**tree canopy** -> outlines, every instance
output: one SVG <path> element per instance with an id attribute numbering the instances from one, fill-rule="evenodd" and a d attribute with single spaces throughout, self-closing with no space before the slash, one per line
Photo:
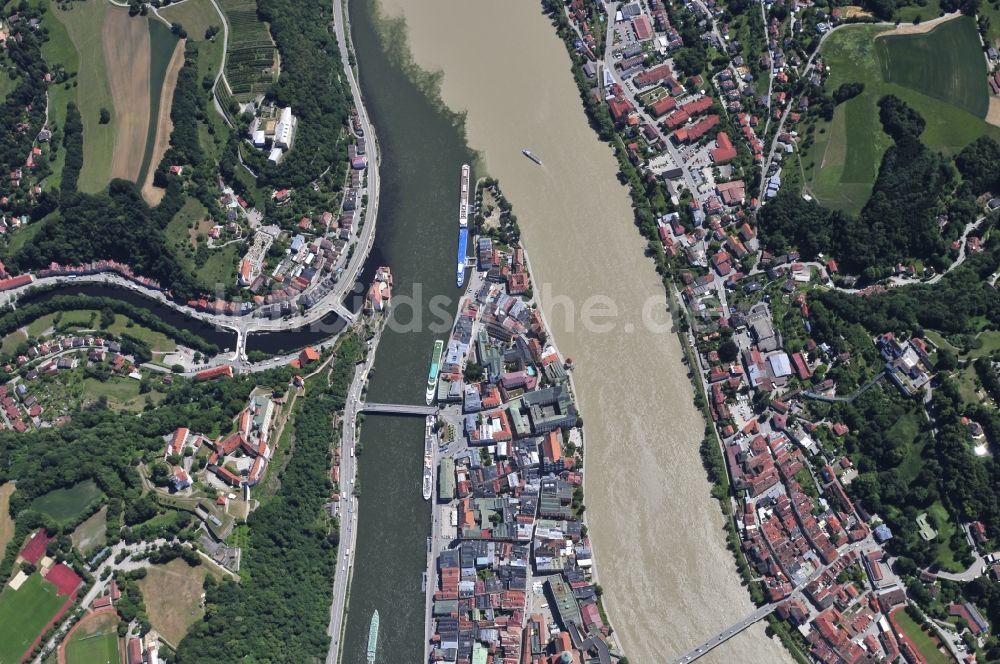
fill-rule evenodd
<path id="1" fill-rule="evenodd" d="M 941 201 L 949 194 L 954 183 L 952 169 L 942 156 L 926 148 L 918 139 L 925 123 L 920 115 L 891 94 L 880 101 L 880 116 L 884 129 L 896 141 L 885 153 L 869 200 L 858 216 L 830 210 L 787 191 L 781 193 L 761 210 L 759 217 L 760 233 L 765 246 L 777 252 L 797 246 L 804 258 L 813 259 L 820 253 L 832 255 L 847 270 L 874 276 L 901 260 L 915 258 L 942 265 L 947 248 L 937 220 Z"/>

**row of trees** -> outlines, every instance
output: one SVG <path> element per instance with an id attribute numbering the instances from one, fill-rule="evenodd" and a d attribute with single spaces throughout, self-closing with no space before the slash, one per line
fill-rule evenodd
<path id="1" fill-rule="evenodd" d="M 244 555 L 244 580 L 239 583 L 206 581 L 207 604 L 205 620 L 198 622 L 177 648 L 177 661 L 182 664 L 257 661 L 307 662 L 323 659 L 330 645 L 326 634 L 331 596 L 330 582 L 336 565 L 337 528 L 325 518 L 324 509 L 332 488 L 329 479 L 332 424 L 335 413 L 344 407 L 355 363 L 362 358 L 363 342 L 353 334 L 342 341 L 333 364 L 328 388 L 310 384 L 310 389 L 323 390 L 309 395 L 294 420 L 295 451 L 282 474 L 280 492 L 251 514 L 248 520 L 252 535 L 252 545 Z"/>
<path id="2" fill-rule="evenodd" d="M 172 126 L 170 137 L 170 145 L 154 174 L 154 184 L 159 187 L 166 187 L 169 168 L 173 165 L 188 165 L 196 169 L 204 160 L 197 124 L 204 118 L 205 93 L 199 85 L 197 78 L 197 46 L 187 44 L 185 52 L 185 62 L 178 74 L 170 115 Z"/>
<path id="3" fill-rule="evenodd" d="M 81 116 L 78 107 L 74 102 L 70 101 L 67 105 L 66 117 L 63 130 L 63 145 L 66 152 L 60 187 L 60 194 L 65 196 L 77 191 L 79 177 L 83 164 L 83 126 Z"/>

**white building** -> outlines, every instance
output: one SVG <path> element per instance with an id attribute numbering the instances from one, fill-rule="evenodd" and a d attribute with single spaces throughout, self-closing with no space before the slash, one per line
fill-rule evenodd
<path id="1" fill-rule="evenodd" d="M 294 133 L 297 120 L 293 115 L 290 107 L 286 107 L 282 109 L 274 134 L 274 146 L 285 150 L 290 149 L 294 138 Z"/>

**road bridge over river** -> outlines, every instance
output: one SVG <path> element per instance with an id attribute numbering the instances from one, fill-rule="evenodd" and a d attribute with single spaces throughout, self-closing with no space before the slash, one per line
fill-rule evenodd
<path id="1" fill-rule="evenodd" d="M 674 660 L 672 664 L 685 664 L 695 661 L 712 650 L 771 614 L 778 608 L 781 602 L 775 602 L 759 608 L 740 621 L 729 626 L 707 640 L 686 654 Z"/>
<path id="2" fill-rule="evenodd" d="M 362 402 L 358 408 L 359 412 L 392 414 L 397 415 L 414 415 L 427 416 L 436 414 L 439 409 L 435 406 L 412 405 L 402 404 L 393 404 Z"/>

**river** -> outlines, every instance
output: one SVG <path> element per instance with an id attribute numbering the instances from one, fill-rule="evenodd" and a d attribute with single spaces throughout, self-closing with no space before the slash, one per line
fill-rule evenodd
<path id="1" fill-rule="evenodd" d="M 465 113 L 468 145 L 481 153 L 484 170 L 498 178 L 519 219 L 542 307 L 562 352 L 576 360 L 575 382 L 586 431 L 586 495 L 589 522 L 606 609 L 632 663 L 658 662 L 684 652 L 754 609 L 726 546 L 723 517 L 710 489 L 697 449 L 705 424 L 695 408 L 678 338 L 669 329 L 662 285 L 650 261 L 643 257 L 645 242 L 634 227 L 626 190 L 616 180 L 616 159 L 588 126 L 571 73 L 568 55 L 537 2 L 497 2 L 493 0 L 385 0 L 384 9 L 388 16 L 405 15 L 410 53 L 420 69 L 441 73 L 441 97 L 448 108 Z M 767 637 L 762 623 L 709 654 L 703 661 L 791 661 L 781 646 Z M 359 24 L 354 24 L 363 83 L 377 57 L 360 46 Z M 586 326 L 580 317 L 586 305 L 618 314 Z M 526 146 L 545 162 L 538 168 L 520 154 Z M 403 35 L 394 34 L 388 50 L 400 51 Z M 397 132 L 395 127 L 376 126 L 381 136 Z M 354 16 L 367 3 L 351 2 Z"/>
<path id="2" fill-rule="evenodd" d="M 363 95 L 380 144 L 382 185 L 374 248 L 366 269 L 367 276 L 380 264 L 390 266 L 394 280 L 392 310 L 393 321 L 381 338 L 366 398 L 378 402 L 422 404 L 434 338 L 446 338 L 457 307 L 455 277 L 460 167 L 474 158 L 465 145 L 456 119 L 440 112 L 388 58 L 381 48 L 366 2 L 353 0 L 349 9 Z M 359 479 L 361 490 L 358 534 L 341 663 L 363 664 L 372 612 L 379 610 L 378 662 L 420 662 L 424 653 L 424 594 L 420 585 L 426 564 L 426 539 L 430 532 L 430 505 L 421 496 L 424 418 L 369 415 L 363 422 L 360 439 Z M 431 297 L 449 295 L 437 318 L 431 318 Z M 440 324 L 436 333 L 430 323 Z"/>

